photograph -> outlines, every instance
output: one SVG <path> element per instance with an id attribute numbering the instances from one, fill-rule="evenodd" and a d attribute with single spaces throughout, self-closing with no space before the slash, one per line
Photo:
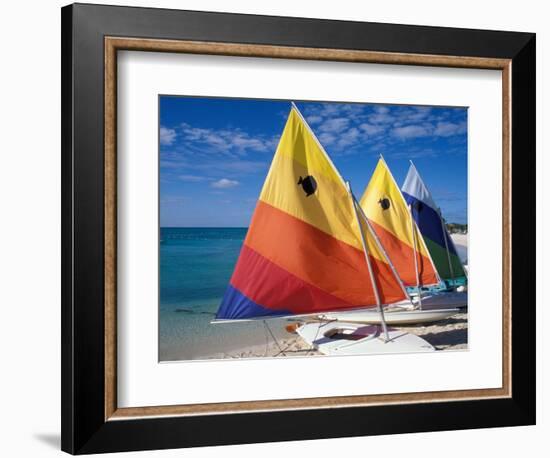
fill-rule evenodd
<path id="1" fill-rule="evenodd" d="M 468 350 L 468 107 L 346 102 L 203 97 L 161 93 L 158 97 L 159 215 L 159 362 L 220 359 L 302 357 L 412 353 Z"/>
<path id="2" fill-rule="evenodd" d="M 451 434 L 455 456 L 474 456 L 480 441 L 497 443 L 500 456 L 517 456 L 523 444 L 538 442 L 540 348 L 537 313 L 543 280 L 536 263 L 545 258 L 537 243 L 540 210 L 537 124 L 542 22 L 524 6 L 496 15 L 493 7 L 457 8 L 452 17 L 433 6 L 396 7 L 383 2 L 363 7 L 309 10 L 295 2 L 272 7 L 233 8 L 137 4 L 132 5 L 66 4 L 49 17 L 41 6 L 32 25 L 41 32 L 30 43 L 41 52 L 24 53 L 25 46 L 8 47 L 23 85 L 45 98 L 37 111 L 51 114 L 51 107 L 58 107 L 60 116 L 39 116 L 40 135 L 16 135 L 8 158 L 30 162 L 17 143 L 29 137 L 35 161 L 6 168 L 32 175 L 9 181 L 8 205 L 25 188 L 28 204 L 14 203 L 13 227 L 26 238 L 5 237 L 17 256 L 9 270 L 26 269 L 6 310 L 44 314 L 40 320 L 11 316 L 7 342 L 20 342 L 27 351 L 9 351 L 7 357 L 28 364 L 17 383 L 57 364 L 61 372 L 45 378 L 49 384 L 8 399 L 8 422 L 26 414 L 17 398 L 38 407 L 28 429 L 36 440 L 15 433 L 12 448 L 32 457 L 45 455 L 32 444 L 74 454 L 137 452 L 175 454 L 167 449 L 207 447 L 229 454 L 299 455 L 306 443 L 310 454 L 329 456 L 349 450 L 387 451 L 391 434 L 391 453 L 426 457 L 426 450 L 447 450 Z M 20 256 L 30 240 L 53 253 L 58 268 L 39 263 L 36 256 Z M 48 84 L 27 84 L 33 68 L 50 69 L 42 60 L 59 60 Z M 28 211 L 49 187 L 57 206 Z M 20 124 L 28 110 L 15 89 L 13 119 Z M 59 143 L 61 162 L 44 154 L 47 136 Z M 47 288 L 53 289 L 61 305 L 57 314 L 45 303 Z M 45 211 L 50 217 L 55 243 L 45 243 Z M 50 346 L 56 359 L 47 360 L 45 332 L 55 334 Z M 20 323 L 31 324 L 33 339 L 21 339 Z M 28 306 L 28 293 L 39 293 Z M 39 283 L 29 289 L 29 277 Z"/>

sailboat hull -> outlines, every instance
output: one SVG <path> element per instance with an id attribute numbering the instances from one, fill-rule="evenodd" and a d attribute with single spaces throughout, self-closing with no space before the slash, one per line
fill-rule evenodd
<path id="1" fill-rule="evenodd" d="M 399 330 L 389 329 L 389 341 L 385 341 L 384 336 L 379 326 L 363 325 L 347 322 L 311 322 L 301 326 L 296 331 L 308 344 L 324 355 L 355 355 L 401 353 L 433 352 L 435 348 L 421 337 Z"/>
<path id="2" fill-rule="evenodd" d="M 404 325 L 434 322 L 446 319 L 461 312 L 461 308 L 467 307 L 467 292 L 454 292 L 450 293 L 433 294 L 422 298 L 422 309 L 410 309 L 410 302 L 406 301 L 402 301 L 385 308 L 384 318 L 387 324 L 392 325 Z M 366 324 L 380 324 L 381 320 L 380 313 L 375 309 L 364 309 L 360 310 L 343 312 L 337 312 L 321 315 L 324 319 Z M 413 303 L 418 304 L 417 299 L 413 298 Z"/>
<path id="3" fill-rule="evenodd" d="M 393 309 L 385 311 L 384 317 L 387 325 L 404 325 L 426 323 L 440 321 L 451 317 L 461 311 L 455 307 L 450 309 L 430 310 L 403 310 Z M 367 311 L 363 311 L 340 313 L 335 313 L 324 315 L 323 318 L 330 320 L 336 320 L 340 322 L 347 322 L 363 324 L 381 324 L 380 312 L 373 310 Z"/>
<path id="4" fill-rule="evenodd" d="M 468 295 L 467 291 L 462 292 L 458 292 L 438 292 L 422 295 L 422 304 L 423 308 L 435 309 L 440 308 L 449 308 L 453 307 L 460 308 L 467 307 L 468 299 Z M 403 306 L 410 305 L 411 302 L 404 300 L 393 305 Z M 414 304 L 418 303 L 417 295 L 412 297 Z"/>

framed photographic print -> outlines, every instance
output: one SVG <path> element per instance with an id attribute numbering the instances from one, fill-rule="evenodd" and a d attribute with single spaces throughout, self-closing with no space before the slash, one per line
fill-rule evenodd
<path id="1" fill-rule="evenodd" d="M 524 253 L 535 253 L 535 34 L 91 5 L 73 5 L 62 8 L 62 232 L 62 449 L 75 454 L 534 424 L 535 418 L 535 258 Z"/>

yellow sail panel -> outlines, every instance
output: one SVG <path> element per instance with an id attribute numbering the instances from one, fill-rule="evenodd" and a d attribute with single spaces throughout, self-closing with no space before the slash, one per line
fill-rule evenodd
<path id="1" fill-rule="evenodd" d="M 384 160 L 380 159 L 368 185 L 360 201 L 360 205 L 373 228 L 388 256 L 396 268 L 400 277 L 406 286 L 417 286 L 416 270 L 418 269 L 419 281 L 421 285 L 437 284 L 439 280 L 423 239 L 416 225 L 411 219 L 410 213 L 401 192 Z M 416 252 L 413 236 L 413 232 L 416 239 Z M 415 267 L 415 253 L 417 258 L 417 264 Z"/>
<path id="2" fill-rule="evenodd" d="M 275 158 L 260 196 L 260 200 L 289 214 L 342 241 L 362 251 L 362 247 L 357 225 L 351 224 L 355 219 L 348 191 L 339 183 L 334 182 L 323 175 L 308 169 L 287 155 L 279 154 Z M 310 196 L 297 181 L 309 176 L 315 180 L 316 188 Z"/>
<path id="3" fill-rule="evenodd" d="M 344 185 L 341 178 L 331 162 L 324 153 L 310 130 L 306 125 L 298 112 L 293 108 L 291 110 L 276 152 L 276 156 L 283 155 L 290 158 L 303 166 L 308 172 L 316 176 L 322 176 L 326 179 L 333 181 L 336 184 L 345 189 Z"/>
<path id="4" fill-rule="evenodd" d="M 402 241 L 413 248 L 413 243 L 409 210 L 403 198 L 400 190 L 396 185 L 394 180 L 385 162 L 380 159 L 368 185 L 360 201 L 360 204 L 366 216 L 373 222 L 389 231 Z M 424 256 L 427 251 L 423 245 L 417 248 Z"/>
<path id="5" fill-rule="evenodd" d="M 355 220 L 352 202 L 344 183 L 299 115 L 292 108 L 268 175 L 260 195 L 260 200 L 313 226 L 327 234 L 362 251 L 361 237 L 357 225 L 350 224 Z"/>
<path id="6" fill-rule="evenodd" d="M 365 220 L 362 212 L 361 214 L 361 209 L 358 209 L 358 215 L 359 221 L 356 217 L 352 223 L 354 227 L 359 227 L 360 223 L 360 229 L 363 233 L 367 251 L 369 255 L 388 263 L 387 259 L 383 252 L 381 247 L 376 241 L 372 233 L 371 229 Z"/>

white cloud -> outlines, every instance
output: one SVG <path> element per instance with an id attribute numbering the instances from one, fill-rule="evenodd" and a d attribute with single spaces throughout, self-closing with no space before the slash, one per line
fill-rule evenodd
<path id="1" fill-rule="evenodd" d="M 199 142 L 216 148 L 225 150 L 229 148 L 229 144 L 224 139 L 221 134 L 212 129 L 208 129 L 193 127 L 189 125 L 184 123 L 181 127 L 182 127 L 182 132 L 185 140 L 192 142 Z"/>
<path id="2" fill-rule="evenodd" d="M 432 155 L 430 139 L 455 136 L 466 132 L 466 123 L 455 116 L 455 111 L 423 106 L 396 106 L 318 103 L 304 106 L 303 113 L 322 144 L 330 154 L 353 154 L 362 150 L 390 153 L 394 147 L 403 146 L 404 141 L 422 139 L 428 148 L 416 153 L 417 157 Z M 268 168 L 267 155 L 271 156 L 275 151 L 280 134 L 272 135 L 248 131 L 239 127 L 205 128 L 183 123 L 173 130 L 174 139 L 167 134 L 167 141 L 173 141 L 175 146 L 162 153 L 161 166 L 166 169 L 178 169 L 180 180 L 191 182 L 205 181 L 214 188 L 224 189 L 233 185 L 216 181 L 219 176 L 225 176 L 224 180 L 233 181 L 247 175 L 265 172 Z M 168 155 L 177 152 L 177 157 Z M 264 153 L 255 156 L 251 153 Z"/>
<path id="3" fill-rule="evenodd" d="M 359 139 L 360 133 L 359 129 L 353 127 L 339 136 L 338 139 L 337 148 L 342 149 L 354 145 L 357 141 Z"/>
<path id="4" fill-rule="evenodd" d="M 318 137 L 320 142 L 323 146 L 325 146 L 333 144 L 336 139 L 337 138 L 333 135 L 329 133 L 324 132 Z"/>
<path id="5" fill-rule="evenodd" d="M 162 127 L 161 125 L 160 130 L 160 141 L 161 145 L 171 145 L 175 140 L 177 135 L 175 130 L 170 128 Z"/>
<path id="6" fill-rule="evenodd" d="M 374 112 L 378 114 L 386 114 L 390 112 L 390 111 L 389 107 L 383 106 L 375 106 L 373 109 Z"/>
<path id="7" fill-rule="evenodd" d="M 389 124 L 395 121 L 395 117 L 390 114 L 386 113 L 377 113 L 370 115 L 368 118 L 369 122 L 375 124 Z"/>
<path id="8" fill-rule="evenodd" d="M 338 117 L 340 118 L 333 118 L 327 120 L 318 127 L 321 132 L 334 133 L 340 133 L 346 129 L 350 121 L 348 118 Z"/>
<path id="9" fill-rule="evenodd" d="M 408 126 L 393 128 L 392 135 L 400 139 L 408 139 L 428 136 L 431 132 L 430 125 L 410 125 Z"/>
<path id="10" fill-rule="evenodd" d="M 238 134 L 233 137 L 232 142 L 233 146 L 237 148 L 242 150 L 247 149 L 251 149 L 257 151 L 265 151 L 266 147 L 264 142 L 256 138 L 251 138 L 246 135 Z"/>
<path id="11" fill-rule="evenodd" d="M 345 117 L 352 121 L 357 121 L 359 118 L 364 117 L 365 106 L 360 104 L 345 104 L 323 103 L 318 105 L 309 105 L 304 108 L 304 113 L 309 123 L 312 124 L 318 123 L 325 118 L 332 118 Z"/>
<path id="12" fill-rule="evenodd" d="M 362 123 L 359 127 L 366 132 L 367 135 L 372 136 L 376 135 L 384 131 L 384 127 L 377 125 L 370 124 L 366 123 Z"/>
<path id="13" fill-rule="evenodd" d="M 235 180 L 225 179 L 227 178 L 222 178 L 221 180 L 215 181 L 211 183 L 211 187 L 219 189 L 226 189 L 235 187 L 239 185 L 239 182 Z"/>
<path id="14" fill-rule="evenodd" d="M 320 116 L 316 115 L 310 115 L 312 116 L 308 116 L 307 119 L 308 123 L 311 125 L 317 124 L 323 120 L 324 119 Z"/>
<path id="15" fill-rule="evenodd" d="M 425 107 L 419 106 L 421 107 L 414 107 L 411 114 L 408 115 L 409 120 L 413 121 L 418 120 L 422 120 L 427 118 L 431 115 L 433 111 L 431 107 Z"/>
<path id="16" fill-rule="evenodd" d="M 194 127 L 186 123 L 182 123 L 180 127 L 184 140 L 193 143 L 202 145 L 220 152 L 226 152 L 233 151 L 239 153 L 246 153 L 247 151 L 266 152 L 274 149 L 274 139 L 260 136 L 253 136 L 243 130 L 236 128 L 219 129 Z"/>
<path id="17" fill-rule="evenodd" d="M 440 122 L 438 122 L 434 131 L 434 135 L 438 136 L 447 137 L 465 133 L 466 131 L 466 124 L 464 123 Z"/>
<path id="18" fill-rule="evenodd" d="M 339 113 L 343 106 L 335 104 L 325 103 L 326 104 L 322 104 L 320 108 L 315 110 L 317 111 L 316 112 L 324 116 L 329 116 L 333 117 L 337 115 Z"/>

